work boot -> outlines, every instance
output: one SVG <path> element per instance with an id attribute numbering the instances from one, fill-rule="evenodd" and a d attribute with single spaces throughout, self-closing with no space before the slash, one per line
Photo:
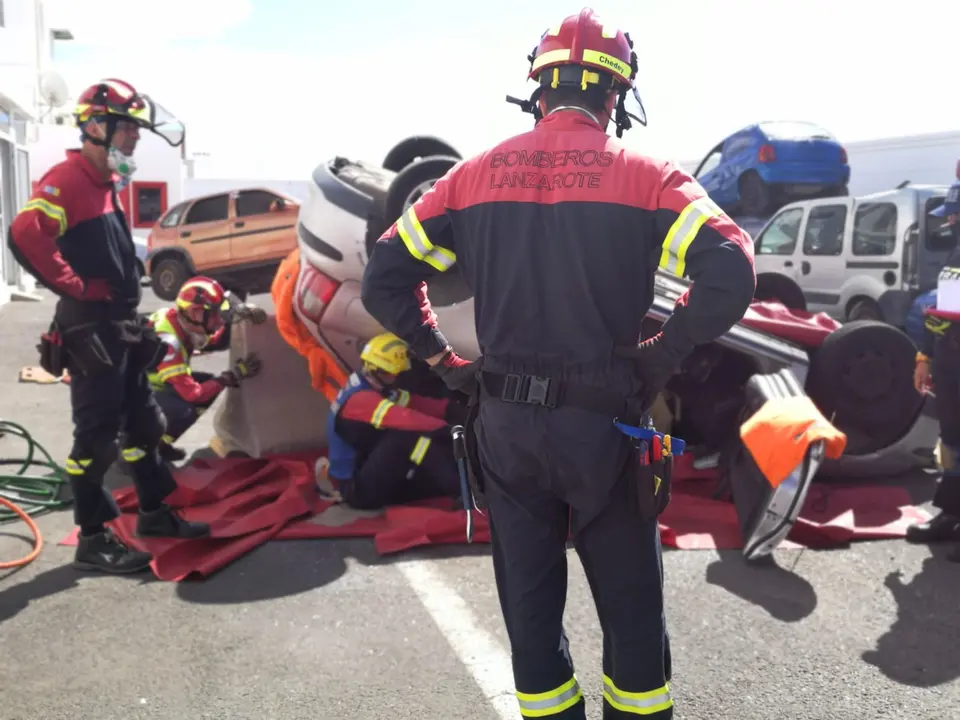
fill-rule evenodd
<path id="1" fill-rule="evenodd" d="M 138 515 L 136 533 L 138 537 L 163 537 L 168 538 L 191 539 L 201 538 L 209 535 L 210 528 L 207 523 L 184 521 L 177 513 L 168 506 L 164 505 L 158 510 L 145 513 L 141 511 Z"/>
<path id="2" fill-rule="evenodd" d="M 187 453 L 183 450 L 171 444 L 164 442 L 159 445 L 158 450 L 160 457 L 162 461 L 171 463 L 181 461 L 187 457 Z"/>
<path id="3" fill-rule="evenodd" d="M 913 543 L 937 543 L 957 540 L 960 541 L 960 517 L 941 512 L 941 513 L 925 523 L 908 526 L 906 533 L 907 541 Z"/>
<path id="4" fill-rule="evenodd" d="M 74 567 L 78 569 L 98 571 L 114 574 L 123 574 L 139 572 L 147 569 L 153 558 L 152 554 L 128 548 L 109 530 L 89 536 L 80 535 L 74 561 Z"/>

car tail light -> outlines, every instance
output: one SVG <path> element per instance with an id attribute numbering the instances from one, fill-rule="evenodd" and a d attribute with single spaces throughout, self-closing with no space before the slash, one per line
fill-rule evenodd
<path id="1" fill-rule="evenodd" d="M 841 164 L 848 164 L 848 158 L 847 151 L 842 146 L 840 149 L 840 156 Z"/>
<path id="2" fill-rule="evenodd" d="M 296 293 L 299 310 L 303 316 L 315 323 L 319 323 L 324 311 L 341 284 L 308 264 L 304 264 Z"/>
<path id="3" fill-rule="evenodd" d="M 762 163 L 768 163 L 776 161 L 776 154 L 773 146 L 769 144 L 763 144 L 758 151 L 758 161 Z"/>

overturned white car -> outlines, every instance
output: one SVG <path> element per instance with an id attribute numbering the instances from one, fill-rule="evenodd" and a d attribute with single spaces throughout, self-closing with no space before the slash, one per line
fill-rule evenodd
<path id="1" fill-rule="evenodd" d="M 839 327 L 826 317 L 794 312 L 776 304 L 756 303 L 742 322 L 718 341 L 698 348 L 671 382 L 662 404 L 674 435 L 684 438 L 697 455 L 699 464 L 719 463 L 732 489 L 745 538 L 748 558 L 766 554 L 787 535 L 802 505 L 812 479 L 852 478 L 894 474 L 932 463 L 938 429 L 929 400 L 915 391 L 912 382 L 915 348 L 908 336 L 887 324 L 865 321 Z M 359 350 L 367 339 L 384 330 L 366 311 L 360 299 L 361 278 L 368 256 L 380 235 L 401 213 L 461 158 L 455 149 L 436 137 L 412 137 L 398 144 L 379 165 L 337 157 L 319 165 L 313 173 L 309 197 L 300 210 L 298 229 L 301 262 L 293 302 L 296 316 L 346 373 L 359 367 Z M 847 449 L 838 460 L 823 459 L 822 446 L 815 444 L 788 481 L 773 490 L 756 471 L 741 445 L 738 430 L 742 422 L 771 396 L 807 393 L 826 418 L 847 436 Z M 455 268 L 429 281 L 428 295 L 446 336 L 463 356 L 478 356 L 471 292 Z M 655 333 L 686 286 L 684 281 L 661 274 L 644 336 Z"/>

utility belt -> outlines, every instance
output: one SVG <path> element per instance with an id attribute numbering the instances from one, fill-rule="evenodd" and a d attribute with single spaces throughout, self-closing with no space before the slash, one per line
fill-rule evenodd
<path id="1" fill-rule="evenodd" d="M 551 408 L 572 407 L 607 415 L 618 429 L 629 438 L 636 452 L 634 488 L 641 517 L 647 521 L 658 516 L 667 508 L 670 498 L 674 456 L 684 453 L 685 441 L 657 431 L 645 409 L 631 407 L 630 399 L 613 391 L 570 382 L 524 374 L 503 374 L 481 371 L 478 376 L 478 394 L 470 400 L 463 436 L 466 447 L 466 472 L 472 497 L 472 507 L 467 504 L 468 520 L 471 509 L 483 510 L 486 506 L 484 494 L 485 488 L 473 426 L 479 413 L 480 401 L 494 399 L 509 403 L 519 403 Z"/>
<path id="2" fill-rule="evenodd" d="M 134 372 L 144 371 L 160 360 L 164 352 L 163 344 L 144 315 L 139 314 L 135 308 L 104 303 L 86 303 L 72 300 L 59 301 L 54 317 L 46 333 L 42 334 L 37 349 L 40 355 L 40 366 L 54 377 L 61 377 L 66 369 L 72 374 L 91 375 L 112 368 L 123 354 L 115 349 L 119 343 L 124 351 L 129 350 L 128 369 Z"/>

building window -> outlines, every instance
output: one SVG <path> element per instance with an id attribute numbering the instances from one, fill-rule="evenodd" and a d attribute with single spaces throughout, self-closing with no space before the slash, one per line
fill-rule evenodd
<path id="1" fill-rule="evenodd" d="M 162 217 L 167 208 L 167 184 L 162 182 L 136 182 L 132 182 L 132 207 L 133 225 L 137 229 L 150 228 Z"/>

